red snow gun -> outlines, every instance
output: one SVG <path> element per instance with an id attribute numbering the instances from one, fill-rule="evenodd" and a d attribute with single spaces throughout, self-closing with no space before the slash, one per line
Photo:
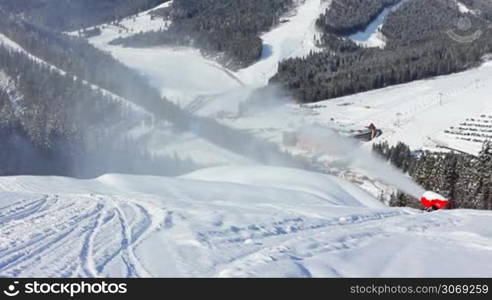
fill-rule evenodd
<path id="1" fill-rule="evenodd" d="M 428 191 L 422 195 L 421 199 L 421 203 L 423 207 L 427 210 L 436 210 L 445 209 L 449 204 L 449 200 L 442 196 L 434 192 Z"/>

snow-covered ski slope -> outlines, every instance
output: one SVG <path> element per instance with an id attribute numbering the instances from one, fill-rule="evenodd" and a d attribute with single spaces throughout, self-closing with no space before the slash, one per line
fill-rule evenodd
<path id="1" fill-rule="evenodd" d="M 379 140 L 395 144 L 401 140 L 415 149 L 440 150 L 447 147 L 475 154 L 481 149 L 483 142 L 492 138 L 492 102 L 490 98 L 492 94 L 492 62 L 485 62 L 482 66 L 465 72 L 405 84 L 318 103 L 314 110 L 320 114 L 314 118 L 320 122 L 344 128 L 361 128 L 372 122 L 383 130 L 383 134 Z M 465 125 L 463 130 L 451 130 L 470 119 L 477 120 L 481 118 L 485 119 L 481 128 Z M 466 130 L 475 130 L 480 136 L 468 136 Z"/>
<path id="2" fill-rule="evenodd" d="M 466 210 L 441 211 L 427 214 L 411 209 L 389 208 L 351 183 L 330 176 L 290 169 L 259 166 L 207 168 L 178 178 L 120 175 L 106 175 L 89 181 L 55 177 L 0 177 L 0 276 L 77 277 L 104 277 L 111 276 L 134 277 L 231 277 L 322 277 L 399 276 L 492 277 L 492 245 L 491 212 Z M 221 120 L 227 124 L 281 143 L 281 132 L 315 122 L 342 130 L 359 127 L 372 120 L 385 131 L 384 139 L 414 138 L 412 146 L 424 145 L 420 138 L 439 131 L 434 123 L 419 127 L 420 133 L 410 129 L 427 113 L 447 126 L 451 124 L 444 108 L 462 110 L 460 115 L 452 115 L 455 120 L 478 113 L 485 107 L 491 68 L 486 64 L 480 68 L 462 73 L 337 99 L 306 107 L 288 104 L 277 109 L 236 116 Z M 213 115 L 221 111 L 236 113 L 238 99 L 245 99 L 244 90 L 263 84 L 278 61 L 289 55 L 300 55 L 314 45 L 303 41 L 314 35 L 312 23 L 328 2 L 317 0 L 306 0 L 279 27 L 264 35 L 264 42 L 271 46 L 262 61 L 246 70 L 232 72 L 203 57 L 193 49 L 172 49 L 160 47 L 142 50 L 108 46 L 109 40 L 118 36 L 118 29 L 90 40 L 97 46 L 112 53 L 124 63 L 142 72 L 172 100 L 194 112 Z M 192 136 L 171 137 L 164 130 L 155 134 L 155 150 L 168 154 L 190 155 L 206 165 L 235 163 L 249 165 L 253 163 Z M 144 29 L 151 20 L 145 13 L 134 21 L 128 18 L 128 23 Z M 435 100 L 441 90 L 444 95 L 437 105 Z"/>
<path id="3" fill-rule="evenodd" d="M 301 57 L 308 55 L 311 51 L 315 52 L 320 50 L 315 43 L 315 37 L 320 36 L 315 24 L 319 17 L 331 5 L 331 0 L 305 0 L 300 2 L 297 7 L 288 17 L 284 18 L 284 22 L 275 28 L 261 36 L 264 48 L 262 57 L 260 61 L 245 69 L 238 71 L 238 76 L 244 82 L 249 85 L 256 86 L 262 86 L 268 84 L 268 80 L 277 73 L 278 63 L 288 58 Z"/>
<path id="4" fill-rule="evenodd" d="M 281 105 L 273 109 L 268 107 L 255 107 L 254 112 L 231 118 L 224 119 L 221 121 L 235 128 L 246 128 L 267 139 L 281 143 L 283 132 L 293 131 L 314 124 L 333 129 L 348 135 L 367 126 L 372 122 L 383 131 L 382 136 L 376 139 L 376 143 L 386 141 L 392 145 L 402 141 L 415 150 L 446 151 L 451 148 L 473 154 L 479 153 L 484 142 L 492 139 L 492 62 L 488 61 L 481 66 L 464 72 L 413 82 L 302 106 L 291 104 Z"/>
<path id="5" fill-rule="evenodd" d="M 275 28 L 261 36 L 264 43 L 264 51 L 262 59 L 248 68 L 236 72 L 226 69 L 210 59 L 202 56 L 198 50 L 187 48 L 157 47 L 143 49 L 127 48 L 109 45 L 109 42 L 121 36 L 127 36 L 128 33 L 112 25 L 103 26 L 101 35 L 88 40 L 99 48 L 110 52 L 121 61 L 148 76 L 152 83 L 159 88 L 166 97 L 184 107 L 193 102 L 197 97 L 205 95 L 214 96 L 213 102 L 230 107 L 232 102 L 236 102 L 233 108 L 237 109 L 237 103 L 245 97 L 235 97 L 235 91 L 243 89 L 245 85 L 255 87 L 266 85 L 268 81 L 277 71 L 278 62 L 288 58 L 307 55 L 311 51 L 318 51 L 313 38 L 319 34 L 314 25 L 319 16 L 330 4 L 332 0 L 300 0 L 293 11 L 282 18 L 283 22 Z M 123 25 L 129 29 L 129 33 L 143 31 L 151 31 L 166 26 L 164 21 L 157 18 L 152 21 L 149 15 L 144 13 L 135 18 L 131 17 L 127 18 Z"/>
<path id="6" fill-rule="evenodd" d="M 377 200 L 350 184 L 333 177 L 295 170 L 263 167 L 205 169 L 179 178 L 109 175 L 92 180 L 82 180 L 54 177 L 0 177 L 0 276 L 95 277 L 117 276 L 132 277 L 160 276 L 227 277 L 270 277 L 435 276 L 492 276 L 492 266 L 488 263 L 492 258 L 492 229 L 488 225 L 492 217 L 490 212 L 462 210 L 425 213 L 409 209 L 386 208 Z"/>
<path id="7" fill-rule="evenodd" d="M 269 78 L 275 74 L 279 62 L 287 58 L 307 55 L 311 51 L 318 51 L 313 37 L 317 35 L 315 20 L 330 5 L 331 1 L 315 0 L 300 1 L 296 8 L 284 18 L 285 22 L 261 36 L 265 47 L 263 58 L 252 66 L 235 72 L 227 69 L 200 55 L 199 50 L 162 47 L 139 49 L 110 46 L 108 42 L 121 35 L 117 30 L 103 29 L 103 35 L 89 39 L 98 47 L 109 51 L 124 63 L 142 72 L 158 87 L 166 97 L 197 114 L 208 116 L 224 115 L 228 117 L 227 124 L 235 127 L 252 129 L 264 134 L 265 129 L 279 141 L 287 123 L 295 127 L 315 122 L 342 131 L 357 130 L 373 122 L 385 132 L 378 141 L 387 141 L 392 144 L 402 141 L 408 144 L 414 149 L 443 150 L 451 148 L 475 154 L 480 150 L 482 143 L 492 137 L 491 128 L 477 124 L 464 128 L 460 125 L 468 119 L 488 118 L 492 111 L 492 105 L 488 97 L 492 92 L 492 63 L 486 63 L 481 67 L 464 72 L 400 85 L 323 102 L 312 106 L 312 111 L 317 117 L 299 118 L 297 109 L 286 108 L 287 113 L 268 114 L 267 118 L 262 114 L 246 117 L 237 115 L 239 104 L 248 97 L 253 88 L 267 84 Z M 134 21 L 130 16 L 125 26 L 144 29 L 152 19 L 140 17 Z M 150 30 L 156 26 L 149 25 Z"/>

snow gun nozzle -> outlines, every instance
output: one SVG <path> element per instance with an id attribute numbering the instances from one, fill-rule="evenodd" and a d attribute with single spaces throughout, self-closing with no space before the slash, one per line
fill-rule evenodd
<path id="1" fill-rule="evenodd" d="M 426 209 L 433 210 L 445 209 L 449 204 L 449 200 L 447 199 L 443 196 L 437 193 L 430 191 L 426 191 L 422 196 L 420 201 L 421 201 L 422 206 Z"/>

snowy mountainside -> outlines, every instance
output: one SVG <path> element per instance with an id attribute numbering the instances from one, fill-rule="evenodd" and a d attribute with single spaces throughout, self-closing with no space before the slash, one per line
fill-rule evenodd
<path id="1" fill-rule="evenodd" d="M 270 108 L 255 107 L 245 113 L 241 112 L 241 107 L 256 88 L 266 85 L 269 78 L 275 74 L 278 63 L 287 58 L 307 55 L 311 51 L 318 51 L 313 39 L 318 33 L 314 24 L 319 15 L 329 7 L 331 1 L 308 0 L 303 2 L 277 27 L 262 35 L 265 51 L 262 59 L 248 68 L 237 71 L 229 70 L 202 56 L 197 49 L 161 47 L 138 49 L 109 45 L 110 41 L 123 33 L 109 25 L 103 26 L 101 35 L 89 38 L 90 42 L 100 49 L 110 52 L 122 62 L 147 76 L 152 84 L 158 88 L 164 96 L 194 114 L 217 118 L 221 123 L 239 130 L 247 130 L 257 136 L 276 143 L 286 151 L 294 155 L 300 155 L 308 160 L 329 166 L 331 160 L 319 153 L 297 148 L 287 147 L 283 144 L 283 134 L 308 126 L 319 125 L 350 135 L 373 122 L 383 130 L 383 135 L 375 142 L 386 141 L 395 144 L 400 141 L 407 143 L 414 149 L 442 150 L 446 147 L 474 153 L 480 149 L 481 144 L 457 139 L 453 136 L 445 133 L 453 125 L 482 114 L 486 106 L 487 82 L 490 70 L 487 65 L 462 73 L 437 78 L 433 80 L 425 80 L 309 105 L 283 104 L 286 100 L 280 99 L 278 107 Z M 176 153 L 183 157 L 192 157 L 201 164 L 210 166 L 234 163 L 249 164 L 248 160 L 232 154 L 224 156 L 233 158 L 227 162 L 217 156 L 209 164 L 210 152 L 204 153 L 201 142 L 189 144 L 187 140 L 179 137 L 176 141 L 158 148 L 157 153 Z M 367 179 L 365 175 L 336 170 L 337 174 L 357 183 L 374 196 L 385 194 L 385 198 L 392 193 L 392 189 L 373 179 Z M 153 30 L 155 22 L 146 13 L 135 17 L 130 17 L 123 21 L 132 33 L 132 27 Z M 482 81 L 476 85 L 477 79 Z"/>
<path id="2" fill-rule="evenodd" d="M 0 240 L 0 274 L 4 276 L 30 276 L 55 277 L 64 276 L 93 277 L 98 276 L 153 277 L 271 277 L 444 276 L 491 276 L 492 270 L 484 261 L 490 260 L 492 231 L 486 225 L 492 216 L 489 212 L 458 210 L 425 214 L 414 210 L 381 207 L 378 201 L 352 185 L 328 176 L 288 169 L 231 167 L 231 168 L 205 170 L 179 178 L 120 175 L 106 175 L 90 181 L 56 177 L 0 177 L 0 218 L 2 234 Z M 294 173 L 299 176 L 296 187 L 278 184 L 274 178 L 271 186 L 263 179 L 266 174 L 277 174 L 278 179 Z M 240 174 L 247 174 L 243 181 Z"/>
<path id="3" fill-rule="evenodd" d="M 13 114 L 17 116 L 23 113 L 24 108 L 21 103 L 23 98 L 23 96 L 18 90 L 15 85 L 15 81 L 2 70 L 0 68 L 0 91 L 5 92 L 7 96 L 10 103 L 14 109 Z"/>
<path id="4" fill-rule="evenodd" d="M 389 188 L 359 174 L 340 173 L 341 178 L 299 170 L 255 165 L 254 161 L 190 133 L 177 132 L 161 120 L 152 120 L 155 124 L 135 128 L 129 133 L 147 142 L 153 154 L 192 160 L 200 165 L 214 168 L 200 170 L 178 177 L 159 177 L 110 174 L 88 180 L 57 177 L 0 177 L 0 275 L 16 277 L 270 277 L 418 277 L 429 276 L 452 277 L 491 277 L 492 271 L 489 261 L 492 257 L 492 232 L 489 225 L 492 215 L 489 211 L 451 210 L 426 213 L 415 209 L 386 207 L 378 198 L 381 191 Z M 100 36 L 89 38 L 90 42 L 146 76 L 166 97 L 192 113 L 216 118 L 223 124 L 280 145 L 283 150 L 330 167 L 330 157 L 308 148 L 284 146 L 283 134 L 314 125 L 333 129 L 348 135 L 373 122 L 384 132 L 376 141 L 405 142 L 415 148 L 434 149 L 455 138 L 444 131 L 490 110 L 488 100 L 491 63 L 465 72 L 326 101 L 313 105 L 300 105 L 279 101 L 272 107 L 257 109 L 244 102 L 255 88 L 264 86 L 275 72 L 279 61 L 317 51 L 313 38 L 316 34 L 315 20 L 330 2 L 319 0 L 306 0 L 276 28 L 262 36 L 265 47 L 263 59 L 250 67 L 236 72 L 227 69 L 204 57 L 196 49 L 164 48 L 132 49 L 109 45 L 109 41 L 127 30 L 111 25 L 104 25 Z M 143 12 L 122 22 L 129 33 L 141 30 L 154 30 L 168 25 Z M 465 141 L 458 141 L 453 147 L 465 147 Z M 246 111 L 241 111 L 240 104 L 246 104 Z"/>
<path id="5" fill-rule="evenodd" d="M 154 18 L 151 13 L 159 9 L 166 8 L 172 5 L 172 0 L 170 0 L 159 5 L 151 9 L 124 18 L 116 24 L 114 22 L 92 27 L 85 28 L 86 31 L 90 31 L 99 28 L 102 34 L 98 34 L 96 40 L 101 41 L 110 42 L 115 36 L 124 37 L 129 36 L 136 33 L 164 29 L 169 25 L 169 22 L 164 20 L 161 18 Z M 84 32 L 81 31 L 68 32 L 69 35 L 78 35 Z"/>
<path id="6" fill-rule="evenodd" d="M 152 83 L 160 89 L 163 95 L 184 107 L 190 104 L 199 96 L 214 96 L 209 102 L 216 107 L 227 104 L 237 110 L 237 104 L 240 100 L 235 100 L 235 90 L 241 90 L 245 84 L 252 87 L 264 86 L 275 73 L 279 61 L 292 57 L 308 55 L 312 51 L 319 51 L 314 41 L 315 37 L 319 34 L 315 26 L 315 21 L 324 10 L 329 7 L 330 0 L 307 0 L 298 4 L 292 13 L 285 17 L 280 25 L 261 36 L 264 46 L 263 56 L 260 61 L 247 68 L 236 72 L 226 69 L 212 60 L 201 55 L 198 50 L 186 48 L 156 47 L 143 49 L 127 48 L 109 45 L 110 41 L 120 36 L 119 30 L 110 25 L 103 25 L 101 35 L 89 38 L 90 42 L 99 48 L 110 52 L 117 58 L 129 66 L 147 75 Z M 150 16 L 142 17 L 128 17 L 124 24 L 132 33 L 141 28 L 145 31 L 152 31 L 156 22 L 165 22 L 157 19 L 151 20 Z"/>
<path id="7" fill-rule="evenodd" d="M 491 138 L 488 117 L 492 108 L 489 98 L 491 92 L 490 83 L 492 71 L 492 62 L 485 62 L 482 66 L 465 72 L 439 77 L 429 80 L 420 80 L 409 83 L 307 105 L 288 104 L 283 107 L 264 111 L 256 110 L 256 114 L 250 114 L 221 120 L 226 124 L 240 128 L 247 128 L 267 138 L 281 143 L 283 132 L 296 130 L 310 124 L 317 124 L 324 127 L 331 128 L 348 135 L 363 129 L 372 122 L 384 132 L 375 142 L 386 141 L 393 145 L 399 142 L 404 142 L 414 149 L 445 151 L 450 148 L 475 154 L 480 150 L 484 141 Z M 464 127 L 459 125 L 471 119 L 484 123 Z M 268 127 L 268 131 L 261 130 Z"/>
<path id="8" fill-rule="evenodd" d="M 68 75 L 66 71 L 62 70 L 57 67 L 50 64 L 46 62 L 40 58 L 32 54 L 27 51 L 21 46 L 4 35 L 0 32 L 0 45 L 8 48 L 14 51 L 22 53 L 28 57 L 36 63 L 46 66 L 50 69 L 64 76 Z M 91 86 L 92 89 L 100 91 L 104 95 L 108 95 L 116 101 L 120 102 L 124 105 L 129 107 L 136 112 L 142 114 L 149 114 L 140 107 L 134 103 L 120 97 L 109 91 L 99 87 L 84 80 L 81 81 L 85 84 Z M 78 78 L 75 76 L 72 77 L 76 80 Z"/>
<path id="9" fill-rule="evenodd" d="M 170 0 L 137 0 L 125 1 L 103 0 L 52 0 L 22 1 L 0 0 L 0 9 L 10 13 L 16 18 L 24 18 L 35 24 L 40 25 L 44 28 L 56 31 L 73 30 L 78 28 L 91 26 L 107 22 L 118 20 L 125 16 L 131 15 L 165 3 Z"/>
<path id="10" fill-rule="evenodd" d="M 306 56 L 311 52 L 322 51 L 316 44 L 315 39 L 319 36 L 319 32 L 316 26 L 316 20 L 322 12 L 329 8 L 332 0 L 304 0 L 295 10 L 290 17 L 285 18 L 285 22 L 261 36 L 264 50 L 260 61 L 247 68 L 238 71 L 238 76 L 245 84 L 253 86 L 262 86 L 267 84 L 269 79 L 277 73 L 278 63 L 289 58 Z"/>
<path id="11" fill-rule="evenodd" d="M 326 122 L 333 117 L 339 125 L 354 129 L 363 127 L 372 122 L 378 125 L 384 132 L 380 139 L 394 145 L 400 141 L 409 145 L 412 149 L 435 150 L 445 150 L 451 148 L 475 154 L 479 152 L 484 142 L 491 137 L 490 133 L 481 133 L 478 139 L 468 136 L 463 139 L 458 135 L 448 134 L 450 128 L 468 120 L 490 115 L 492 105 L 488 99 L 490 94 L 492 67 L 492 62 L 485 62 L 481 67 L 460 73 L 440 77 L 430 80 L 417 81 L 407 84 L 355 95 L 320 103 L 321 108 L 315 109 Z M 336 112 L 329 112 L 332 107 L 337 107 Z"/>
<path id="12" fill-rule="evenodd" d="M 181 178 L 188 179 L 195 179 L 207 181 L 235 183 L 263 187 L 271 187 L 308 193 L 324 199 L 334 199 L 330 201 L 335 205 L 358 206 L 364 206 L 376 208 L 381 208 L 385 206 L 382 203 L 374 200 L 361 190 L 353 188 L 350 184 L 343 180 L 330 176 L 323 176 L 319 174 L 306 172 L 294 169 L 285 169 L 278 173 L 279 169 L 269 167 L 249 166 L 245 166 L 237 169 L 229 167 L 221 167 L 199 170 L 187 175 L 181 176 Z M 299 178 L 304 178 L 300 183 Z M 371 200 L 365 202 L 366 198 Z M 332 188 L 327 188 L 328 184 Z"/>
<path id="13" fill-rule="evenodd" d="M 223 123 L 234 127 L 250 129 L 271 140 L 280 141 L 282 133 L 287 129 L 285 120 L 294 127 L 306 125 L 306 115 L 298 116 L 299 111 L 309 111 L 316 116 L 307 118 L 309 123 L 316 123 L 345 132 L 356 131 L 373 122 L 385 132 L 378 141 L 388 141 L 391 145 L 401 141 L 416 149 L 440 150 L 451 148 L 475 154 L 482 146 L 478 139 L 463 140 L 450 133 L 452 128 L 470 118 L 478 118 L 489 110 L 487 98 L 490 69 L 489 62 L 475 69 L 430 80 L 423 80 L 304 106 L 300 108 L 294 108 L 289 104 L 282 108 L 286 113 L 267 110 L 263 113 L 259 110 L 257 115 L 238 115 L 240 106 L 250 95 L 254 88 L 266 85 L 269 78 L 275 74 L 278 63 L 288 58 L 305 56 L 312 51 L 318 51 L 313 39 L 317 34 L 315 22 L 319 15 L 329 7 L 331 1 L 307 0 L 299 5 L 280 25 L 262 36 L 264 47 L 264 57 L 253 66 L 233 72 L 201 56 L 197 50 L 160 47 L 145 49 L 134 49 L 108 45 L 109 41 L 116 36 L 117 32 L 103 29 L 102 35 L 88 39 L 97 47 L 109 51 L 123 62 L 147 75 L 152 83 L 159 88 L 166 97 L 197 114 L 207 116 L 224 116 Z M 137 19 L 133 26 L 145 27 L 144 23 L 151 21 Z"/>
<path id="14" fill-rule="evenodd" d="M 96 85 L 81 79 L 84 84 L 88 86 L 93 90 L 98 91 L 109 97 L 119 105 L 127 109 L 125 125 L 127 128 L 123 135 L 141 144 L 146 144 L 155 157 L 172 157 L 191 162 L 199 166 L 205 167 L 210 166 L 236 164 L 250 164 L 251 160 L 219 147 L 208 141 L 194 134 L 190 133 L 182 134 L 173 132 L 171 124 L 166 120 L 156 120 L 152 114 L 134 102 L 130 101 Z M 42 65 L 63 76 L 70 76 L 76 80 L 77 77 L 55 66 L 32 54 L 17 43 L 0 33 L 0 46 L 22 54 L 29 58 L 33 63 Z M 2 72 L 0 72 L 0 87 L 6 91 L 10 96 L 10 100 L 18 112 L 25 110 L 23 106 L 23 97 L 15 86 L 15 81 Z M 167 5 L 168 2 L 159 6 L 160 7 Z M 111 124 L 116 127 L 119 124 Z M 147 120 L 152 120 L 151 124 Z"/>

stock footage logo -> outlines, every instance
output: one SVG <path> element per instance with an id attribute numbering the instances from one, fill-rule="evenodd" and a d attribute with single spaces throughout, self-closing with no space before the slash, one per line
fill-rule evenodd
<path id="1" fill-rule="evenodd" d="M 9 285 L 8 285 L 7 289 L 4 289 L 3 292 L 6 296 L 12 297 L 16 296 L 21 292 L 17 289 L 17 285 L 20 283 L 18 281 L 14 281 L 14 283 Z"/>
<path id="2" fill-rule="evenodd" d="M 484 34 L 483 30 L 479 28 L 473 31 L 473 23 L 471 18 L 467 16 L 463 16 L 458 19 L 456 26 L 457 28 L 447 30 L 446 32 L 449 37 L 455 41 L 459 43 L 472 43 L 478 39 Z M 475 13 L 476 15 L 480 15 L 481 11 L 477 10 Z M 487 27 L 492 29 L 492 26 Z"/>
<path id="3" fill-rule="evenodd" d="M 38 280 L 34 279 L 30 280 L 7 281 L 5 285 L 0 288 L 3 290 L 3 294 L 8 297 L 16 297 L 24 299 L 30 296 L 42 295 L 59 296 L 64 297 L 65 299 L 69 298 L 91 296 L 103 296 L 107 298 L 108 296 L 126 294 L 128 290 L 126 282 L 109 282 L 105 280 L 91 280 L 87 281 L 78 279 L 70 280 L 60 280 L 54 279 Z"/>

